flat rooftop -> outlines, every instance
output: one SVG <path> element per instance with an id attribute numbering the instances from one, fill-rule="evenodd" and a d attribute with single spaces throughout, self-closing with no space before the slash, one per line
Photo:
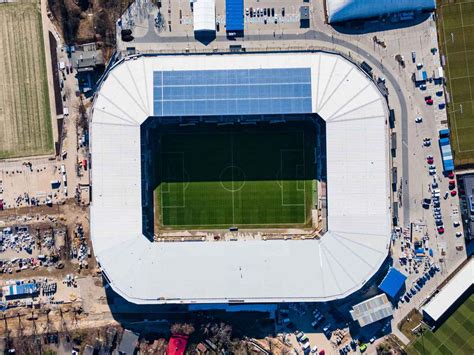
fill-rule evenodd
<path id="1" fill-rule="evenodd" d="M 128 58 L 117 63 L 108 72 L 95 98 L 91 125 L 92 179 L 92 200 L 90 212 L 91 234 L 95 254 L 112 288 L 127 300 L 136 304 L 326 301 L 343 298 L 358 290 L 378 271 L 388 254 L 391 227 L 387 122 L 388 112 L 386 101 L 370 78 L 355 65 L 338 54 L 318 53 L 285 53 L 273 54 L 148 56 Z M 222 242 L 151 242 L 142 235 L 142 220 L 140 126 L 148 117 L 157 115 L 155 73 L 222 70 L 231 71 L 259 69 L 302 70 L 310 75 L 310 105 L 304 103 L 279 110 L 282 115 L 295 108 L 302 113 L 317 113 L 326 123 L 328 230 L 320 240 L 245 240 Z M 229 91 L 225 100 L 235 99 L 240 91 Z M 179 112 L 179 121 L 186 123 L 186 112 Z M 237 115 L 246 115 L 235 107 Z M 214 96 L 202 101 L 213 101 Z"/>

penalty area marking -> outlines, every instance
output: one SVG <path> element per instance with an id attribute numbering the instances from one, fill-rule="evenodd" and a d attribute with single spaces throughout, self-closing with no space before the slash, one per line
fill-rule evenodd
<path id="1" fill-rule="evenodd" d="M 180 156 L 181 162 L 181 178 L 182 184 L 180 184 L 182 191 L 182 204 L 178 205 L 165 205 L 163 202 L 163 195 L 165 194 L 169 194 L 171 193 L 170 188 L 170 183 L 166 183 L 167 189 L 167 191 L 163 191 L 163 189 L 160 190 L 161 200 L 161 209 L 168 208 L 185 208 L 186 206 L 185 195 L 185 191 L 189 183 L 185 183 L 185 179 L 184 158 L 184 152 L 164 152 L 163 151 L 162 156 L 166 154 L 171 155 L 176 154 Z M 173 159 L 173 161 L 175 161 L 179 159 L 178 157 L 177 159 Z M 162 174 L 163 172 L 163 165 L 162 167 Z M 163 217 L 163 211 L 162 213 L 162 219 Z"/>

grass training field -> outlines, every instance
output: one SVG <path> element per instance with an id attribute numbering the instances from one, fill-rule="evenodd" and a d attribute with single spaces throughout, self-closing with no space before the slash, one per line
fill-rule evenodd
<path id="1" fill-rule="evenodd" d="M 0 87 L 0 159 L 25 156 L 49 154 L 53 152 L 53 143 L 45 58 L 39 1 L 21 1 L 23 2 L 0 3 Z"/>
<path id="2" fill-rule="evenodd" d="M 315 185 L 313 181 L 315 169 L 314 158 L 315 128 L 307 123 L 263 127 L 247 126 L 209 128 L 201 129 L 181 127 L 179 131 L 160 134 L 160 153 L 158 170 L 161 181 L 155 191 L 155 213 L 160 227 L 171 228 L 227 228 L 231 226 L 246 227 L 262 227 L 311 226 L 311 207 Z"/>
<path id="3" fill-rule="evenodd" d="M 452 354 L 459 355 L 463 354 L 470 355 L 474 354 L 474 295 L 471 295 L 434 333 L 430 331 L 426 332 L 423 336 L 417 339 L 408 349 L 408 354 L 419 355 L 425 354 L 436 355 L 448 355 Z"/>
<path id="4" fill-rule="evenodd" d="M 448 114 L 452 136 L 452 147 L 454 152 L 456 165 L 474 164 L 474 0 L 450 1 L 438 1 L 438 27 L 440 42 L 440 49 L 446 58 L 446 64 L 447 86 L 451 102 L 448 108 Z"/>

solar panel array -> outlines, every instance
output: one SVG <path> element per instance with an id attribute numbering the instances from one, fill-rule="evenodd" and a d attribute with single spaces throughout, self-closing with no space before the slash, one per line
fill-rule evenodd
<path id="1" fill-rule="evenodd" d="M 262 69 L 222 70 L 176 71 L 154 71 L 154 116 L 185 116 L 230 115 L 273 114 L 308 113 L 312 112 L 311 95 L 311 68 Z"/>

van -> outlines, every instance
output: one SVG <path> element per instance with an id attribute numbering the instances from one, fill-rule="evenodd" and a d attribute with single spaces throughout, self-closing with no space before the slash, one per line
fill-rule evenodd
<path id="1" fill-rule="evenodd" d="M 58 189 L 60 186 L 60 181 L 58 180 L 55 180 L 51 181 L 51 188 L 54 189 Z"/>

